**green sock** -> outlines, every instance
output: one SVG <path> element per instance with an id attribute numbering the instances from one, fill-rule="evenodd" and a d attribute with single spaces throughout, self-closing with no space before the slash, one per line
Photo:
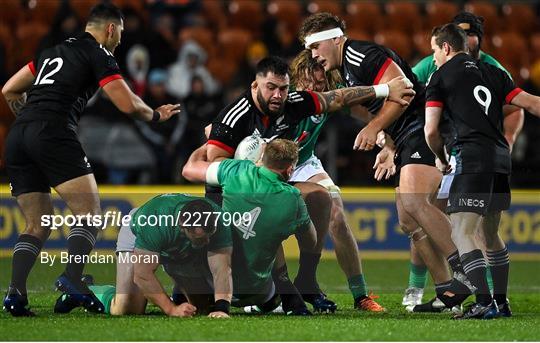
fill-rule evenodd
<path id="1" fill-rule="evenodd" d="M 411 262 L 410 265 L 409 283 L 409 287 L 424 288 L 425 288 L 427 280 L 427 267 L 425 266 L 420 266 L 416 265 Z"/>
<path id="2" fill-rule="evenodd" d="M 355 300 L 360 297 L 368 295 L 367 294 L 367 287 L 363 274 L 359 274 L 351 277 L 348 280 L 348 285 L 353 297 Z"/>
<path id="3" fill-rule="evenodd" d="M 88 286 L 88 287 L 95 295 L 101 302 L 104 305 L 105 309 L 104 313 L 109 314 L 110 314 L 110 309 L 112 301 L 116 293 L 116 287 L 112 285 L 105 285 L 101 286 L 97 285 L 90 285 L 92 286 Z"/>
<path id="4" fill-rule="evenodd" d="M 490 291 L 493 292 L 494 287 L 493 283 L 493 279 L 491 271 L 491 267 L 489 266 L 487 266 L 486 271 L 486 279 L 487 277 L 488 286 Z"/>

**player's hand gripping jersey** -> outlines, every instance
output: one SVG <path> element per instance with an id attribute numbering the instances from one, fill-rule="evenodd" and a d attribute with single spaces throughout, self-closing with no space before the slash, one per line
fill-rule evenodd
<path id="1" fill-rule="evenodd" d="M 400 145 L 404 139 L 406 137 L 413 132 L 422 128 L 424 121 L 424 112 L 425 90 L 423 86 L 417 81 L 416 77 L 409 66 L 404 60 L 391 50 L 371 42 L 351 40 L 347 40 L 344 45 L 343 52 L 343 60 L 341 73 L 346 83 L 347 87 L 358 86 L 367 86 L 379 84 L 384 73 L 392 61 L 398 65 L 404 73 L 407 78 L 414 84 L 413 88 L 416 94 L 412 102 L 406 110 L 390 127 L 385 130 L 390 134 L 396 145 Z M 379 98 L 366 103 L 365 105 L 371 113 L 377 114 L 383 105 L 384 99 Z"/>

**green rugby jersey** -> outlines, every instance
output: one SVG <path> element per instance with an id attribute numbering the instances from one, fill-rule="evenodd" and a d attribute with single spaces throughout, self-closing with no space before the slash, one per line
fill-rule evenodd
<path id="1" fill-rule="evenodd" d="M 291 235 L 309 229 L 310 221 L 306 206 L 300 194 L 299 190 L 288 184 L 277 174 L 264 167 L 257 167 L 251 161 L 226 159 L 218 163 L 217 180 L 207 180 L 213 183 L 217 183 L 223 187 L 223 210 L 227 213 L 249 213 L 241 223 L 233 223 L 233 239 L 234 243 L 232 265 L 234 289 L 234 294 L 258 294 L 271 277 L 271 273 L 274 263 L 277 250 L 281 243 Z"/>
<path id="2" fill-rule="evenodd" d="M 209 202 L 212 206 L 215 212 L 223 212 L 221 208 L 214 203 L 207 199 L 183 194 L 164 194 L 156 197 L 150 200 L 140 207 L 133 215 L 131 219 L 131 230 L 136 237 L 135 246 L 137 248 L 159 253 L 161 263 L 178 262 L 190 260 L 195 257 L 205 256 L 206 250 L 215 250 L 232 246 L 231 230 L 228 226 L 224 225 L 222 216 L 219 218 L 218 225 L 215 233 L 210 237 L 210 241 L 208 245 L 202 248 L 193 247 L 191 242 L 180 228 L 175 225 L 179 213 L 186 204 L 194 200 L 203 199 Z M 161 225 L 149 225 L 155 224 L 151 218 L 156 218 L 161 221 Z M 187 217 L 182 217 L 182 220 L 187 220 Z M 192 218 L 193 224 L 196 218 Z"/>
<path id="3" fill-rule="evenodd" d="M 433 55 L 429 55 L 424 58 L 413 67 L 412 69 L 414 73 L 417 77 L 419 82 L 426 84 L 431 76 L 437 69 Z M 512 78 L 510 74 L 498 61 L 488 54 L 487 54 L 480 50 L 480 61 L 490 64 L 499 68 L 503 70 Z"/>
<path id="4" fill-rule="evenodd" d="M 300 165 L 308 160 L 312 156 L 314 155 L 315 147 L 321 131 L 329 116 L 327 112 L 322 114 L 316 115 L 303 119 L 295 128 L 294 141 L 298 142 L 299 152 L 299 157 L 297 165 Z"/>
<path id="5" fill-rule="evenodd" d="M 299 151 L 299 159 L 297 165 L 300 165 L 308 160 L 312 156 L 314 155 L 316 144 L 321 132 L 322 128 L 329 118 L 329 114 L 325 112 L 321 114 L 315 115 L 305 118 L 294 127 L 294 132 L 292 140 L 298 143 Z M 350 114 L 349 108 L 345 108 L 340 111 L 344 114 Z M 344 85 L 338 84 L 336 89 L 344 88 Z"/>

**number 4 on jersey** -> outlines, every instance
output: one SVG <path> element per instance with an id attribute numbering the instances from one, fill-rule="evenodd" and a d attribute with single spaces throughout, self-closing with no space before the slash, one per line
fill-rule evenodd
<path id="1" fill-rule="evenodd" d="M 45 59 L 36 79 L 34 85 L 54 84 L 55 80 L 49 78 L 51 77 L 58 72 L 62 68 L 63 64 L 63 59 L 59 57 L 58 57 L 51 60 L 50 59 L 50 58 Z M 51 71 L 42 77 L 42 74 L 46 66 L 51 66 L 56 63 L 56 67 Z"/>
<path id="2" fill-rule="evenodd" d="M 259 215 L 261 211 L 261 207 L 257 207 L 248 212 L 249 216 L 245 217 L 246 212 L 242 217 L 241 223 L 237 226 L 238 229 L 243 232 L 243 239 L 247 240 L 248 239 L 252 237 L 255 237 L 256 235 L 255 231 L 253 229 Z"/>

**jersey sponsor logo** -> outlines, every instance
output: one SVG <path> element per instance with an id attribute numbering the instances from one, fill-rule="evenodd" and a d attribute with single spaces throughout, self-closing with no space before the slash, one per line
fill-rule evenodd
<path id="1" fill-rule="evenodd" d="M 486 205 L 485 204 L 484 200 L 477 199 L 463 198 L 459 198 L 458 200 L 459 206 L 472 207 L 478 207 L 482 208 Z"/>
<path id="2" fill-rule="evenodd" d="M 251 107 L 251 106 L 248 101 L 247 98 L 242 98 L 238 103 L 229 110 L 222 121 L 222 123 L 226 124 L 232 128 L 243 115 L 248 112 Z"/>
<path id="3" fill-rule="evenodd" d="M 360 66 L 360 64 L 363 60 L 365 57 L 365 55 L 355 50 L 351 47 L 349 46 L 346 51 L 346 60 L 350 63 L 356 66 Z"/>
<path id="4" fill-rule="evenodd" d="M 254 230 L 254 226 L 261 212 L 261 207 L 257 207 L 255 208 L 248 212 L 246 212 L 250 214 L 247 216 L 242 216 L 242 221 L 236 227 L 243 233 L 242 238 L 246 240 L 248 240 L 248 239 L 256 236 L 256 232 Z"/>
<path id="5" fill-rule="evenodd" d="M 416 153 L 413 153 L 410 157 L 414 159 L 419 159 L 421 158 L 421 154 L 420 156 L 419 152 L 414 152 Z"/>
<path id="6" fill-rule="evenodd" d="M 293 103 L 300 102 L 304 100 L 302 96 L 296 92 L 292 92 L 288 94 L 288 99 L 286 100 L 290 103 Z"/>
<path id="7" fill-rule="evenodd" d="M 473 68 L 478 69 L 478 68 L 475 62 L 473 61 L 466 61 L 464 62 L 465 68 Z"/>

